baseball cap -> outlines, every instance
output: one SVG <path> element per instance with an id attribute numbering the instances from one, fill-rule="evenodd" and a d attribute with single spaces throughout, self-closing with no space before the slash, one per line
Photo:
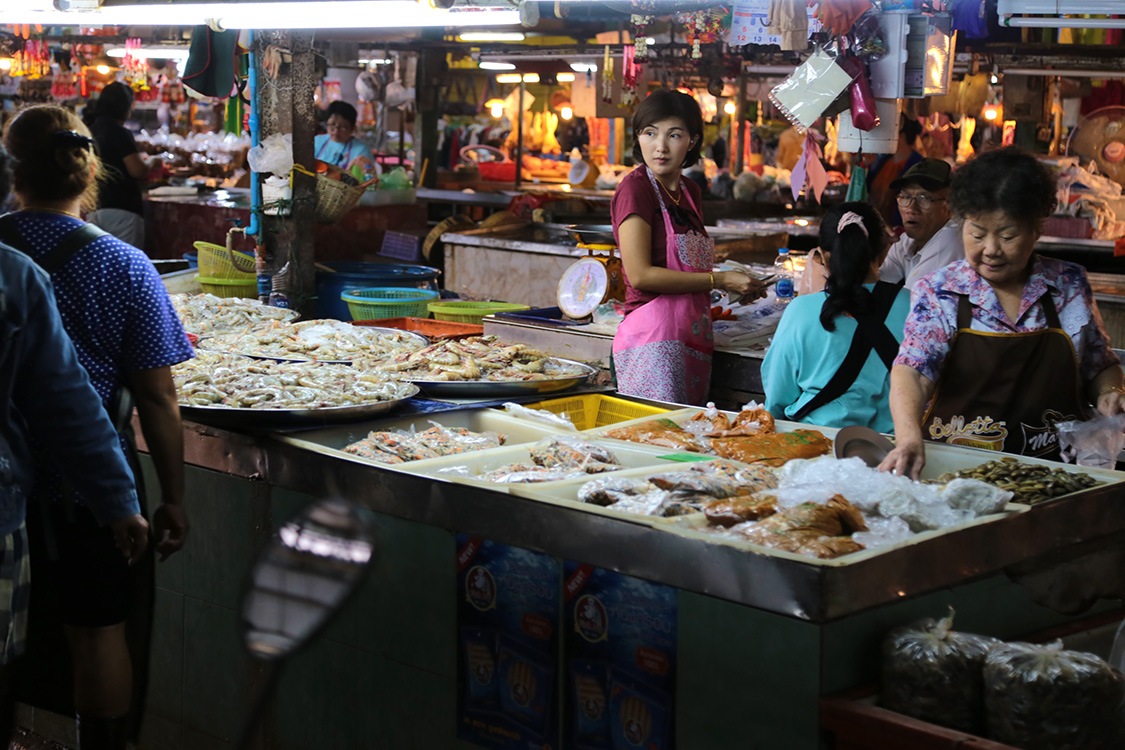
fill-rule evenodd
<path id="1" fill-rule="evenodd" d="M 944 160 L 933 158 L 925 158 L 905 171 L 899 178 L 891 182 L 891 188 L 896 191 L 909 184 L 917 184 L 928 190 L 934 191 L 948 188 L 951 184 L 952 167 Z"/>

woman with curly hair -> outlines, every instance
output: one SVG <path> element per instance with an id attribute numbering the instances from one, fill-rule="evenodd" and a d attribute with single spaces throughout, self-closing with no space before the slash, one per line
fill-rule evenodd
<path id="1" fill-rule="evenodd" d="M 916 478 L 925 463 L 924 443 L 926 439 L 1059 460 L 1056 422 L 1086 418 L 1091 405 L 1106 416 L 1125 411 L 1125 374 L 1111 347 L 1083 267 L 1034 253 L 1044 220 L 1054 211 L 1057 180 L 1051 170 L 1027 152 L 1011 147 L 983 153 L 962 166 L 953 177 L 951 209 L 961 223 L 966 257 L 920 279 L 912 289 L 912 306 L 901 348 L 892 370 L 890 401 L 897 443 L 880 468 Z"/>

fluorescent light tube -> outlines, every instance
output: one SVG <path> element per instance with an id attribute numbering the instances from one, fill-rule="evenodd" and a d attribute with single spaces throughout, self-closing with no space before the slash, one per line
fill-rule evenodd
<path id="1" fill-rule="evenodd" d="M 525 41 L 525 34 L 521 32 L 470 32 L 457 35 L 457 40 L 464 42 L 487 42 L 510 41 Z"/>
<path id="2" fill-rule="evenodd" d="M 481 61 L 478 66 L 480 69 L 487 70 L 516 70 L 516 65 L 504 62 L 499 62 Z"/>
<path id="3" fill-rule="evenodd" d="M 128 52 L 136 58 L 149 59 L 187 60 L 190 48 L 184 47 L 166 47 L 153 46 L 143 47 L 129 51 L 123 47 L 108 48 L 105 55 L 115 58 L 124 58 Z"/>

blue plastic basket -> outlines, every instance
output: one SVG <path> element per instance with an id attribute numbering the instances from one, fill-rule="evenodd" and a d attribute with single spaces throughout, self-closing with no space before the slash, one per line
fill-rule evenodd
<path id="1" fill-rule="evenodd" d="M 345 290 L 340 296 L 341 300 L 347 303 L 352 319 L 358 321 L 402 317 L 428 317 L 427 305 L 440 297 L 438 291 L 396 287 L 377 287 Z"/>

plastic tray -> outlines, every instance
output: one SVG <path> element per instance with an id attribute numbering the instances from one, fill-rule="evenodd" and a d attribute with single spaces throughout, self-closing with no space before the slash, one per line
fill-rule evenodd
<path id="1" fill-rule="evenodd" d="M 456 339 L 483 335 L 483 326 L 434 320 L 417 317 L 398 317 L 371 321 L 353 321 L 353 325 L 368 326 L 374 325 L 380 327 L 400 329 L 420 334 L 433 341 Z"/>
<path id="2" fill-rule="evenodd" d="M 567 397 L 563 397 L 527 404 L 527 408 L 545 410 L 555 414 L 565 414 L 579 431 L 612 425 L 644 417 L 651 417 L 668 413 L 668 409 L 641 404 L 617 397 L 600 394 L 584 394 Z"/>
<path id="3" fill-rule="evenodd" d="M 490 488 L 497 491 L 517 494 L 514 488 L 532 485 L 496 483 L 484 481 L 474 478 L 479 474 L 514 463 L 531 464 L 529 444 L 525 444 L 414 462 L 397 466 L 402 471 L 455 482 Z M 659 452 L 636 447 L 619 441 L 597 441 L 598 445 L 606 447 L 618 457 L 621 466 L 626 469 L 637 469 L 654 473 L 670 463 L 657 457 Z M 468 475 L 441 471 L 460 466 L 468 467 Z M 555 484 L 559 482 L 542 482 L 535 485 Z"/>
<path id="4" fill-rule="evenodd" d="M 434 422 L 450 428 L 458 427 L 477 432 L 491 431 L 505 436 L 508 440 L 501 450 L 537 441 L 560 432 L 548 426 L 515 419 L 498 410 L 480 409 L 413 415 L 375 421 L 367 421 L 334 427 L 307 431 L 281 438 L 287 442 L 314 451 L 391 470 L 401 470 L 419 463 L 426 463 L 443 459 L 433 459 L 405 464 L 382 464 L 342 451 L 346 446 L 365 437 L 372 431 L 414 430 L 421 431 L 430 428 Z"/>

